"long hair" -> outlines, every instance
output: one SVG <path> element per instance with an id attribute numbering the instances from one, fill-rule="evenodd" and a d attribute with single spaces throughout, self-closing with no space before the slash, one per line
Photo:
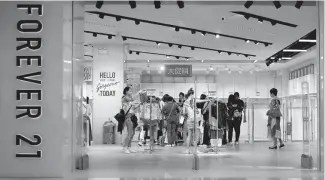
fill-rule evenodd
<path id="1" fill-rule="evenodd" d="M 185 96 L 185 97 L 187 100 L 189 96 L 190 97 L 192 95 L 194 95 L 194 91 L 193 88 L 190 88 Z"/>
<path id="2" fill-rule="evenodd" d="M 228 100 L 228 104 L 230 104 L 234 102 L 235 98 L 235 97 L 232 93 L 230 96 L 229 94 Z"/>

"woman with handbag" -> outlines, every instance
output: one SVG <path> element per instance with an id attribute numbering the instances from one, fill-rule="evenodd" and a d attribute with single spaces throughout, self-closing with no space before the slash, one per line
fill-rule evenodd
<path id="1" fill-rule="evenodd" d="M 280 101 L 277 96 L 278 91 L 276 88 L 272 88 L 270 91 L 270 95 L 272 99 L 269 105 L 269 110 L 267 111 L 268 121 L 268 128 L 270 128 L 271 132 L 271 137 L 273 140 L 273 146 L 271 147 L 268 148 L 270 149 L 277 149 L 277 140 L 279 139 L 280 144 L 279 148 L 281 148 L 285 146 L 281 138 L 280 117 L 281 119 L 282 114 L 280 110 Z"/>
<path id="2" fill-rule="evenodd" d="M 140 103 L 136 103 L 135 100 L 137 96 L 139 96 L 142 92 L 143 91 L 139 91 L 136 96 L 136 97 L 132 97 L 132 91 L 131 87 L 125 87 L 123 91 L 122 104 L 122 109 L 124 110 L 125 114 L 125 120 L 123 124 L 122 136 L 124 137 L 123 140 L 123 152 L 127 154 L 131 153 L 135 153 L 136 151 L 131 148 L 132 140 L 135 133 L 135 122 L 132 122 L 132 118 L 133 120 L 135 115 L 135 111 L 140 105 Z"/>
<path id="3" fill-rule="evenodd" d="M 176 102 L 175 103 L 173 97 L 169 96 L 167 98 L 167 102 L 163 108 L 162 111 L 163 114 L 166 118 L 166 124 L 167 126 L 165 127 L 167 131 L 166 132 L 167 134 L 168 144 L 172 146 L 174 143 L 175 145 L 177 134 L 177 126 L 179 122 L 179 108 Z"/>

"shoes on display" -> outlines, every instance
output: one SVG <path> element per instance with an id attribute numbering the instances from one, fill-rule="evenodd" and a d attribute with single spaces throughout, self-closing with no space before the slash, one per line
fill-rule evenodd
<path id="1" fill-rule="evenodd" d="M 123 151 L 125 154 L 129 154 L 132 153 L 128 150 L 130 149 L 124 148 Z"/>
<path id="2" fill-rule="evenodd" d="M 282 144 L 278 147 L 281 148 L 282 148 L 286 145 Z"/>
<path id="3" fill-rule="evenodd" d="M 129 152 L 134 153 L 138 152 L 137 151 L 132 149 L 133 148 L 128 148 Z"/>
<path id="4" fill-rule="evenodd" d="M 272 146 L 274 147 L 269 147 L 269 149 L 277 149 L 277 146 Z"/>

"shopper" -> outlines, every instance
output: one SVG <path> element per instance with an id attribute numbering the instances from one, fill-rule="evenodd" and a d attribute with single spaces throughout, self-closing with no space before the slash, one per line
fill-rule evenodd
<path id="1" fill-rule="evenodd" d="M 179 95 L 179 102 L 178 103 L 179 107 L 183 107 L 183 105 L 185 101 L 185 96 L 183 92 L 180 92 Z"/>
<path id="2" fill-rule="evenodd" d="M 244 102 L 240 99 L 240 96 L 238 92 L 236 92 L 234 93 L 235 99 L 232 105 L 233 105 L 233 123 L 236 135 L 236 137 L 235 144 L 238 145 L 239 143 L 240 134 L 242 118 L 242 114 L 245 107 L 245 106 Z"/>
<path id="3" fill-rule="evenodd" d="M 140 103 L 135 102 L 136 97 L 132 97 L 132 89 L 129 87 L 125 87 L 123 91 L 122 103 L 122 107 L 124 111 L 126 114 L 125 121 L 123 125 L 122 137 L 123 136 L 124 136 L 123 141 L 123 149 L 124 153 L 128 154 L 131 153 L 135 153 L 136 151 L 131 148 L 132 140 L 135 133 L 135 129 L 134 124 L 131 120 L 132 117 L 135 116 L 135 111 L 140 105 Z M 138 96 L 141 92 L 142 91 L 139 91 L 136 96 Z"/>
<path id="4" fill-rule="evenodd" d="M 280 101 L 277 96 L 278 91 L 276 88 L 272 88 L 270 91 L 270 95 L 272 99 L 269 105 L 269 109 L 267 113 L 268 117 L 268 127 L 272 128 L 271 129 L 271 136 L 273 140 L 273 146 L 271 147 L 268 148 L 270 149 L 277 149 L 277 139 L 279 139 L 280 144 L 279 148 L 281 148 L 285 146 L 281 138 L 280 118 L 282 115 L 280 109 Z"/>
<path id="5" fill-rule="evenodd" d="M 195 97 L 194 96 L 194 90 L 192 89 L 190 89 L 186 95 L 186 100 L 184 104 L 184 109 L 183 111 L 186 118 L 187 130 L 188 136 L 187 134 L 186 150 L 186 154 L 190 154 L 191 153 L 190 148 L 191 143 L 191 139 L 193 139 L 194 142 L 192 143 L 194 144 L 198 142 L 199 138 L 200 131 L 198 121 L 195 120 L 194 111 L 195 107 L 194 107 L 195 105 L 193 101 Z M 197 153 L 201 153 L 198 151 L 197 149 Z M 194 153 L 194 150 L 191 151 Z"/>
<path id="6" fill-rule="evenodd" d="M 228 98 L 227 109 L 227 116 L 228 132 L 228 144 L 231 145 L 232 145 L 233 130 L 235 125 L 234 120 L 233 113 L 234 109 L 233 104 L 235 100 L 235 97 L 232 93 L 231 96 L 230 94 Z"/>
<path id="7" fill-rule="evenodd" d="M 173 102 L 174 98 L 170 96 L 168 97 L 167 98 L 167 102 L 163 108 L 162 111 L 164 116 L 165 116 L 167 124 L 166 130 L 168 142 L 168 144 L 172 146 L 175 143 L 177 135 L 177 127 L 179 120 L 179 108 L 177 104 L 178 103 Z"/>

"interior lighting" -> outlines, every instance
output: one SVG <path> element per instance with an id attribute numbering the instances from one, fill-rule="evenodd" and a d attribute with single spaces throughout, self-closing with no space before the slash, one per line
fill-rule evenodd
<path id="1" fill-rule="evenodd" d="M 140 21 L 139 20 L 135 20 L 135 24 L 138 25 L 140 24 Z"/>
<path id="2" fill-rule="evenodd" d="M 246 43 L 249 43 L 250 41 L 251 40 L 246 40 Z"/>
<path id="3" fill-rule="evenodd" d="M 214 70 L 212 66 L 210 66 L 209 69 L 209 71 L 213 71 Z"/>
<path id="4" fill-rule="evenodd" d="M 289 57 L 282 57 L 283 60 L 291 60 L 293 58 Z"/>
<path id="5" fill-rule="evenodd" d="M 183 45 L 178 45 L 178 49 L 179 47 L 181 50 L 182 46 Z"/>
<path id="6" fill-rule="evenodd" d="M 232 73 L 229 69 L 228 72 L 228 74 L 231 74 Z"/>
<path id="7" fill-rule="evenodd" d="M 204 61 L 205 60 L 201 60 L 202 64 Z"/>
<path id="8" fill-rule="evenodd" d="M 194 34 L 197 32 L 195 30 L 191 30 L 191 33 Z"/>
<path id="9" fill-rule="evenodd" d="M 244 3 L 245 8 L 249 9 L 250 7 L 253 3 L 253 1 L 246 1 L 245 5 Z"/>
<path id="10" fill-rule="evenodd" d="M 258 19 L 259 24 L 260 23 L 263 23 L 263 20 L 262 19 Z"/>
<path id="11" fill-rule="evenodd" d="M 177 0 L 177 4 L 180 9 L 184 8 L 184 2 L 180 0 Z"/>
<path id="12" fill-rule="evenodd" d="M 164 65 L 163 67 L 162 65 L 160 68 L 161 71 L 164 71 L 165 69 Z"/>
<path id="13" fill-rule="evenodd" d="M 180 30 L 179 27 L 175 27 L 175 31 L 178 32 Z"/>
<path id="14" fill-rule="evenodd" d="M 191 50 L 195 50 L 195 48 L 193 47 L 191 47 Z"/>
<path id="15" fill-rule="evenodd" d="M 168 55 L 165 57 L 170 58 L 170 56 Z"/>
<path id="16" fill-rule="evenodd" d="M 305 42 L 316 43 L 317 41 L 318 40 L 305 39 L 300 39 L 299 42 Z"/>
<path id="17" fill-rule="evenodd" d="M 250 70 L 250 74 L 254 74 L 253 70 Z"/>
<path id="18" fill-rule="evenodd" d="M 141 52 L 136 52 L 137 55 L 141 54 L 139 53 Z"/>
<path id="19" fill-rule="evenodd" d="M 277 9 L 281 8 L 282 5 L 281 4 L 279 1 L 273 1 L 273 3 L 276 8 Z"/>
<path id="20" fill-rule="evenodd" d="M 125 41 L 128 39 L 126 37 L 122 37 L 122 40 Z"/>
<path id="21" fill-rule="evenodd" d="M 146 60 L 148 61 L 149 64 L 150 62 L 150 60 Z"/>
<path id="22" fill-rule="evenodd" d="M 255 60 L 254 63 L 257 63 L 258 61 L 259 60 Z"/>
<path id="23" fill-rule="evenodd" d="M 170 48 L 171 47 L 174 45 L 170 43 L 168 44 Z"/>
<path id="24" fill-rule="evenodd" d="M 108 39 L 112 39 L 112 35 L 108 35 Z"/>
<path id="25" fill-rule="evenodd" d="M 201 32 L 202 36 L 205 36 L 206 34 L 206 32 Z"/>
<path id="26" fill-rule="evenodd" d="M 306 52 L 307 50 L 293 49 L 284 49 L 283 52 Z"/>
<path id="27" fill-rule="evenodd" d="M 104 14 L 99 14 L 99 18 L 102 19 L 104 19 Z"/>
<path id="28" fill-rule="evenodd" d="M 221 36 L 218 34 L 216 34 L 216 38 L 219 38 Z"/>
<path id="29" fill-rule="evenodd" d="M 187 62 L 189 59 L 190 58 L 186 58 Z"/>
<path id="30" fill-rule="evenodd" d="M 267 47 L 270 45 L 267 43 L 264 44 L 266 48 Z"/>
<path id="31" fill-rule="evenodd" d="M 271 57 L 271 59 L 275 59 L 275 57 Z"/>
<path id="32" fill-rule="evenodd" d="M 228 51 L 228 55 L 231 55 L 233 53 L 229 52 Z"/>
<path id="33" fill-rule="evenodd" d="M 270 21 L 271 25 L 274 26 L 277 24 L 275 21 Z"/>
<path id="34" fill-rule="evenodd" d="M 156 43 L 159 47 L 161 43 L 157 42 Z"/>
<path id="35" fill-rule="evenodd" d="M 299 9 L 300 9 L 303 4 L 303 1 L 297 1 L 295 5 L 296 8 Z"/>
<path id="36" fill-rule="evenodd" d="M 160 9 L 161 7 L 161 3 L 162 2 L 158 1 L 155 0 L 154 3 L 156 9 Z"/>
<path id="37" fill-rule="evenodd" d="M 242 70 L 237 71 L 240 73 L 238 74 L 242 74 Z"/>
<path id="38" fill-rule="evenodd" d="M 177 59 L 181 58 L 179 56 L 175 56 L 176 60 Z"/>
<path id="39" fill-rule="evenodd" d="M 129 54 L 132 54 L 134 52 L 130 51 L 129 50 Z"/>
<path id="40" fill-rule="evenodd" d="M 121 18 L 120 17 L 116 17 L 116 21 L 121 21 Z"/>
<path id="41" fill-rule="evenodd" d="M 96 1 L 96 7 L 97 9 L 101 9 L 103 5 L 104 2 L 102 1 Z"/>
<path id="42" fill-rule="evenodd" d="M 93 37 L 97 37 L 97 34 L 95 33 L 93 33 Z"/>
<path id="43" fill-rule="evenodd" d="M 129 4 L 131 8 L 131 9 L 135 9 L 137 5 L 136 6 L 136 1 L 130 0 L 129 0 Z"/>

